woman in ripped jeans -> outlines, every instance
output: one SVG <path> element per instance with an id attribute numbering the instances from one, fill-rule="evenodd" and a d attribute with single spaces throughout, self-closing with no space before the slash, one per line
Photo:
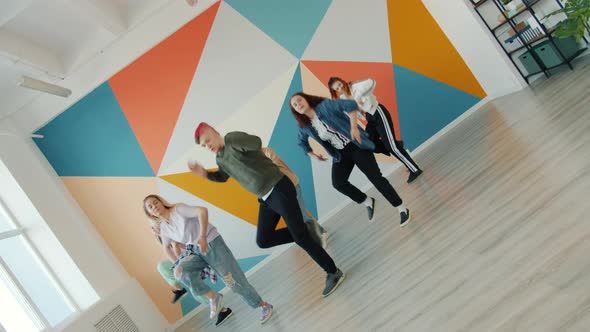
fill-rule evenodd
<path id="1" fill-rule="evenodd" d="M 240 295 L 247 304 L 254 308 L 261 308 L 261 315 L 260 322 L 264 323 L 271 318 L 273 311 L 272 305 L 262 300 L 257 292 L 248 281 L 232 253 L 215 227 L 208 222 L 208 210 L 203 207 L 189 206 L 185 204 L 170 204 L 159 196 L 151 194 L 143 200 L 144 213 L 152 220 L 160 223 L 160 234 L 162 241 L 162 247 L 165 253 L 172 261 L 176 261 L 174 271 L 174 275 L 178 281 L 196 297 L 203 296 L 209 298 L 210 312 L 210 318 L 215 318 L 222 307 L 223 295 L 212 291 L 209 287 L 200 277 L 200 271 L 209 265 L 218 275 L 222 276 L 227 286 Z M 182 253 L 177 260 L 169 244 L 173 241 L 180 243 Z"/>

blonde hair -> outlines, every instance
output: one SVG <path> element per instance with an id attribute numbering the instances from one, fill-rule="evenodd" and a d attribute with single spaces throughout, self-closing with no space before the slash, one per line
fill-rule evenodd
<path id="1" fill-rule="evenodd" d="M 171 209 L 175 208 L 176 204 L 172 204 L 170 203 L 160 196 L 155 194 L 150 194 L 144 198 L 143 203 L 143 210 L 149 221 L 151 225 L 151 229 L 159 243 L 163 243 L 160 236 L 160 225 L 162 221 L 161 218 L 157 217 L 153 215 L 147 210 L 146 205 L 147 199 L 154 198 L 160 201 L 165 208 Z"/>

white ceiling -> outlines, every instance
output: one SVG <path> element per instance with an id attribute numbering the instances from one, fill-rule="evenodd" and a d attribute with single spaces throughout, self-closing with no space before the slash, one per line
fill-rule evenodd
<path id="1" fill-rule="evenodd" d="M 174 0 L 0 0 L 0 118 L 17 110 L 33 100 L 40 93 L 16 86 L 19 77 L 24 74 L 42 80 L 58 84 L 108 46 L 138 24 L 148 20 L 154 13 Z"/>

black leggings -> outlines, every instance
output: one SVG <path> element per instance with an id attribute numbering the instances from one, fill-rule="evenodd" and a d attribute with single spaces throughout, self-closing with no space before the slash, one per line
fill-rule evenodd
<path id="1" fill-rule="evenodd" d="M 370 181 L 391 204 L 396 207 L 402 204 L 402 200 L 387 179 L 383 177 L 375 158 L 373 151 L 363 150 L 358 147 L 353 143 L 349 143 L 340 151 L 341 155 L 340 161 L 332 164 L 332 183 L 335 189 L 347 196 L 357 203 L 361 203 L 366 200 L 367 195 L 351 184 L 348 180 L 355 165 L 365 174 Z"/>
<path id="2" fill-rule="evenodd" d="M 419 171 L 419 167 L 403 147 L 403 142 L 395 139 L 395 132 L 391 116 L 383 104 L 379 104 L 374 114 L 372 115 L 368 113 L 366 114 L 367 124 L 367 131 L 371 139 L 379 147 L 381 144 L 385 151 L 378 148 L 375 152 L 387 152 L 395 157 L 406 166 L 411 173 L 415 173 Z"/>
<path id="3" fill-rule="evenodd" d="M 271 194 L 265 201 L 259 200 L 260 204 L 259 211 L 257 232 L 257 236 L 256 240 L 259 247 L 264 248 L 268 248 L 279 245 L 294 242 L 307 252 L 310 257 L 328 273 L 334 273 L 338 270 L 333 260 L 317 241 L 313 240 L 304 222 L 297 198 L 296 190 L 291 180 L 285 176 L 275 185 Z M 275 229 L 282 216 L 287 225 L 287 229 Z"/>

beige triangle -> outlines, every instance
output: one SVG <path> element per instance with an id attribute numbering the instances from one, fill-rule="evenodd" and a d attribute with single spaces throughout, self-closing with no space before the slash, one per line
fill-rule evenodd
<path id="1" fill-rule="evenodd" d="M 305 93 L 319 96 L 327 98 L 330 98 L 329 90 L 326 85 L 319 80 L 302 62 L 301 65 L 301 72 L 303 89 Z"/>

